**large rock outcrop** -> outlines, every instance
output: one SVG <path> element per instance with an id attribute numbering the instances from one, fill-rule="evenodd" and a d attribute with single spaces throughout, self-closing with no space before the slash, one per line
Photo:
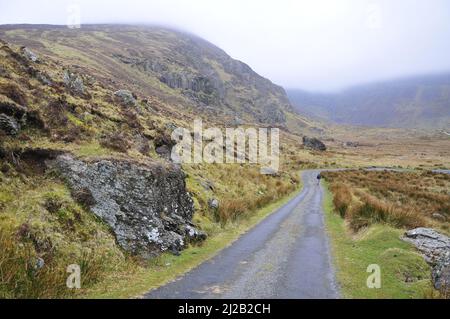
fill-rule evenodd
<path id="1" fill-rule="evenodd" d="M 412 243 L 423 255 L 426 261 L 433 267 L 432 274 L 433 283 L 436 289 L 450 289 L 450 238 L 431 229 L 427 228 L 416 228 L 405 233 L 403 240 Z"/>
<path id="2" fill-rule="evenodd" d="M 145 258 L 153 257 L 164 251 L 177 253 L 185 247 L 188 241 L 196 241 L 205 239 L 206 235 L 196 229 L 191 222 L 194 212 L 193 201 L 185 186 L 185 175 L 179 168 L 155 163 L 149 164 L 140 164 L 128 161 L 108 159 L 89 161 L 83 161 L 76 159 L 69 155 L 62 155 L 47 164 L 56 168 L 67 180 L 75 198 L 90 207 L 91 211 L 109 225 L 116 237 L 118 244 L 127 251 Z"/>
<path id="3" fill-rule="evenodd" d="M 163 29 L 142 30 L 151 41 L 151 45 L 143 43 L 137 47 L 132 48 L 128 44 L 126 52 L 113 52 L 112 55 L 115 59 L 128 66 L 136 69 L 148 76 L 155 78 L 173 90 L 164 90 L 166 94 L 170 94 L 172 99 L 181 95 L 187 98 L 202 110 L 214 115 L 218 114 L 230 118 L 240 117 L 247 122 L 255 122 L 280 126 L 286 125 L 286 111 L 293 111 L 290 103 L 283 88 L 258 75 L 246 64 L 233 59 L 224 52 L 210 43 L 194 36 Z M 157 43 L 157 48 L 153 45 Z"/>

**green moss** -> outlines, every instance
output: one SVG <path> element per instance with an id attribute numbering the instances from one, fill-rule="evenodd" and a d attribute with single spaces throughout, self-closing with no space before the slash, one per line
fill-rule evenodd
<path id="1" fill-rule="evenodd" d="M 99 142 L 97 141 L 93 141 L 89 143 L 85 143 L 78 145 L 73 145 L 73 149 L 72 150 L 75 155 L 82 157 L 88 157 L 107 156 L 111 156 L 115 153 L 114 152 L 101 146 Z"/>

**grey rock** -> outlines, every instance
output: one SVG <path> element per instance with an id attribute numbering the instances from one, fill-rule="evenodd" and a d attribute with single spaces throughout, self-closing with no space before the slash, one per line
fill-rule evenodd
<path id="1" fill-rule="evenodd" d="M 406 232 L 402 240 L 412 243 L 424 255 L 426 260 L 431 264 L 435 264 L 446 252 L 450 251 L 450 238 L 446 236 L 441 234 L 434 230 L 429 228 L 418 228 Z"/>
<path id="2" fill-rule="evenodd" d="M 35 63 L 39 62 L 39 59 L 37 55 L 36 54 L 26 47 L 22 47 L 21 50 L 22 53 L 25 58 L 30 61 Z"/>
<path id="3" fill-rule="evenodd" d="M 0 130 L 4 132 L 8 135 L 17 135 L 20 130 L 20 125 L 15 118 L 9 116 L 5 114 L 0 114 Z"/>
<path id="4" fill-rule="evenodd" d="M 427 262 L 433 267 L 432 274 L 433 283 L 436 289 L 449 289 L 450 279 L 450 239 L 449 237 L 439 233 L 432 229 L 428 228 L 418 228 L 406 232 L 402 239 L 407 242 L 412 243 L 422 254 Z"/>
<path id="5" fill-rule="evenodd" d="M 43 84 L 48 86 L 52 86 L 53 84 L 53 83 L 48 77 L 48 76 L 41 72 L 38 72 L 36 76 L 37 80 Z"/>
<path id="6" fill-rule="evenodd" d="M 210 199 L 208 202 L 208 204 L 210 208 L 215 210 L 219 209 L 220 205 L 220 204 L 219 200 L 214 198 L 215 199 Z"/>
<path id="7" fill-rule="evenodd" d="M 63 80 L 65 85 L 71 92 L 82 95 L 85 93 L 85 89 L 83 79 L 78 75 L 67 70 L 64 73 Z"/>
<path id="8" fill-rule="evenodd" d="M 119 97 L 122 103 L 127 106 L 136 106 L 137 104 L 137 102 L 131 91 L 125 90 L 119 90 L 114 93 L 115 96 Z"/>
<path id="9" fill-rule="evenodd" d="M 450 251 L 448 251 L 440 258 L 436 265 L 433 269 L 432 273 L 432 277 L 435 289 L 442 290 L 450 291 Z"/>
<path id="10" fill-rule="evenodd" d="M 35 270 L 39 270 L 43 268 L 45 266 L 45 262 L 42 258 L 38 257 L 35 262 L 34 267 Z"/>
<path id="11" fill-rule="evenodd" d="M 208 235 L 204 232 L 199 230 L 191 225 L 185 225 L 184 228 L 185 235 L 187 239 L 190 243 L 197 243 L 206 240 L 207 236 Z"/>
<path id="12" fill-rule="evenodd" d="M 276 170 L 270 167 L 265 167 L 261 168 L 261 174 L 265 175 L 274 176 L 278 176 L 280 175 L 278 170 Z"/>
<path id="13" fill-rule="evenodd" d="M 316 138 L 312 138 L 305 136 L 303 138 L 303 144 L 305 148 L 318 151 L 326 151 L 327 148 L 323 142 Z"/>
<path id="14" fill-rule="evenodd" d="M 87 162 L 76 159 L 68 155 L 62 155 L 47 163 L 49 166 L 58 169 L 67 180 L 72 192 L 89 192 L 92 199 L 89 203 L 91 211 L 109 225 L 115 235 L 118 243 L 123 249 L 147 259 L 156 256 L 162 252 L 169 251 L 178 254 L 186 245 L 187 241 L 204 238 L 206 235 L 196 229 L 191 223 L 194 211 L 193 201 L 185 186 L 185 175 L 177 166 L 163 166 L 157 163 L 139 164 L 122 160 L 105 159 Z"/>

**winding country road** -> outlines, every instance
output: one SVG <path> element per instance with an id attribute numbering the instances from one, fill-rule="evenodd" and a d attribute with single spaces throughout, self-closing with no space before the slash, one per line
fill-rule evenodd
<path id="1" fill-rule="evenodd" d="M 245 299 L 272 299 L 284 298 L 288 299 L 307 298 L 338 298 L 339 294 L 334 277 L 327 237 L 324 227 L 322 204 L 323 190 L 317 183 L 317 171 L 305 171 L 302 176 L 304 186 L 302 192 L 287 204 L 271 215 L 219 254 L 171 283 L 147 293 L 144 297 L 154 299 L 164 298 L 185 299 L 218 298 Z"/>

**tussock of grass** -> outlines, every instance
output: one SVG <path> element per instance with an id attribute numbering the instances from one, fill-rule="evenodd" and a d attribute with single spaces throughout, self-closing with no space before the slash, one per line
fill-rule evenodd
<path id="1" fill-rule="evenodd" d="M 340 184 L 336 184 L 332 186 L 332 191 L 334 195 L 333 198 L 333 203 L 336 210 L 340 215 L 343 219 L 344 218 L 350 205 L 352 201 L 352 195 L 349 189 L 346 185 Z"/>
<path id="2" fill-rule="evenodd" d="M 338 172 L 325 172 L 324 176 L 330 184 L 330 189 L 334 196 L 333 201 L 334 207 L 341 217 L 347 220 L 352 230 L 357 231 L 374 224 L 381 223 L 397 228 L 435 227 L 445 232 L 449 231 L 450 203 L 450 196 L 448 192 L 450 185 L 450 176 L 443 174 L 435 174 L 427 172 L 418 173 L 414 172 L 381 172 L 359 171 L 342 171 Z M 439 213 L 445 220 L 433 220 L 433 214 Z"/>

